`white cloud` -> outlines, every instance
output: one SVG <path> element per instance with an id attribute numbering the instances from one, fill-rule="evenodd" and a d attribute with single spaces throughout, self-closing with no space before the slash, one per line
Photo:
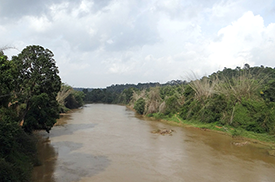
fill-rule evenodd
<path id="1" fill-rule="evenodd" d="M 29 28 L 37 32 L 44 32 L 48 31 L 48 30 L 52 25 L 52 24 L 46 16 L 36 17 L 31 16 L 27 16 L 22 19 L 22 21 L 23 21 L 28 24 L 29 24 Z"/>
<path id="2" fill-rule="evenodd" d="M 211 54 L 208 59 L 212 66 L 219 66 L 234 67 L 242 65 L 245 63 L 248 63 L 252 65 L 260 64 L 260 62 L 255 54 L 255 52 L 267 51 L 274 47 L 275 43 L 274 35 L 275 31 L 273 23 L 266 27 L 264 25 L 264 21 L 262 17 L 258 15 L 254 15 L 251 11 L 249 11 L 236 21 L 218 31 L 219 40 L 212 42 L 209 46 L 209 50 Z M 267 54 L 272 56 L 272 53 Z M 261 60 L 263 62 L 267 60 Z"/>

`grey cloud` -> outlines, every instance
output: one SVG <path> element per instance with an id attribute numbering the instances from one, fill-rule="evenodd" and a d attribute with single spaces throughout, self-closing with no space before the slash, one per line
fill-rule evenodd
<path id="1" fill-rule="evenodd" d="M 48 14 L 49 12 L 49 7 L 53 5 L 57 5 L 61 3 L 68 3 L 68 7 L 66 7 L 66 11 L 71 12 L 74 8 L 79 6 L 81 2 L 82 1 L 68 0 L 19 0 L 21 1 L 15 0 L 0 0 L 0 16 L 1 18 L 16 19 L 20 18 L 23 16 L 40 16 L 44 14 Z M 93 2 L 93 6 L 91 10 L 92 11 L 98 11 L 107 6 L 112 0 L 94 0 Z"/>
<path id="2" fill-rule="evenodd" d="M 3 17 L 13 18 L 17 18 L 23 15 L 36 14 L 40 13 L 44 11 L 45 11 L 45 4 L 42 2 L 48 2 L 46 1 L 28 0 L 21 1 L 11 0 L 0 0 L 0 5 L 1 3 L 0 10 L 0 16 Z"/>
<path id="3" fill-rule="evenodd" d="M 112 0 L 96 0 L 92 1 L 94 2 L 93 10 L 97 11 L 101 10 L 105 7 L 109 5 Z"/>
<path id="4" fill-rule="evenodd" d="M 157 20 L 153 17 L 155 16 L 150 14 L 146 13 L 137 18 L 130 26 L 128 23 L 118 24 L 114 25 L 114 27 L 110 27 L 112 30 L 110 39 L 114 42 L 110 43 L 106 43 L 105 46 L 106 50 L 111 51 L 116 51 L 127 50 L 128 48 L 137 47 L 141 47 L 144 45 L 150 45 L 154 44 L 159 41 L 160 41 L 160 38 L 158 34 L 157 25 Z"/>
<path id="5" fill-rule="evenodd" d="M 158 1 L 155 3 L 155 7 L 158 12 L 163 12 L 167 14 L 170 18 L 175 19 L 192 19 L 198 17 L 200 13 L 202 13 L 205 9 L 209 8 L 213 8 L 212 7 L 214 3 L 220 1 L 218 0 L 206 0 L 208 1 L 202 0 L 188 0 L 184 1 L 178 0 L 174 0 L 170 1 Z"/>
<path id="6" fill-rule="evenodd" d="M 29 15 L 32 16 L 39 16 L 42 14 L 46 14 L 48 10 L 48 6 L 52 4 L 53 2 L 58 3 L 62 2 L 62 0 L 46 0 L 48 1 L 40 0 L 23 0 L 19 1 L 15 0 L 0 0 L 0 5 L 1 3 L 0 10 L 0 15 L 3 19 L 3 17 L 14 19 L 17 19 L 23 16 Z"/>

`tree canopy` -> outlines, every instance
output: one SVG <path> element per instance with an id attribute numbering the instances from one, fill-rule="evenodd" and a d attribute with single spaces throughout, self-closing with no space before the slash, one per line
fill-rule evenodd
<path id="1" fill-rule="evenodd" d="M 0 54 L 0 106 L 7 107 L 11 96 L 12 95 L 11 93 L 14 89 L 14 82 L 16 74 L 16 70 L 15 66 L 12 62 L 7 59 L 7 56 L 6 56 L 1 53 Z"/>
<path id="2" fill-rule="evenodd" d="M 27 47 L 17 56 L 12 57 L 12 61 L 17 65 L 18 76 L 16 80 L 15 91 L 19 93 L 15 99 L 17 100 L 19 104 L 25 104 L 21 113 L 20 118 L 22 124 L 25 130 L 30 132 L 34 129 L 44 129 L 48 132 L 54 124 L 59 115 L 58 110 L 58 103 L 56 100 L 57 93 L 59 92 L 61 85 L 61 80 L 58 74 L 59 72 L 53 57 L 54 55 L 51 51 L 40 46 L 33 45 Z"/>
<path id="3" fill-rule="evenodd" d="M 59 106 L 56 97 L 60 89 L 61 83 L 57 67 L 51 51 L 40 46 L 27 46 L 18 56 L 14 56 L 10 61 L 6 55 L 2 51 L 8 48 L 0 49 L 0 147 L 0 181 L 30 181 L 31 177 L 32 166 L 37 163 L 36 152 L 36 144 L 30 133 L 35 129 L 41 129 L 49 131 L 59 116 Z"/>

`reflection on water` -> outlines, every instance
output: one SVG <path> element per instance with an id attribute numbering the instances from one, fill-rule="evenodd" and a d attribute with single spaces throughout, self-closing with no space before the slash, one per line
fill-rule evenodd
<path id="1" fill-rule="evenodd" d="M 64 182 L 71 181 L 79 181 L 82 177 L 86 177 L 94 175 L 103 170 L 109 164 L 109 160 L 103 156 L 94 156 L 89 154 L 77 153 L 72 152 L 84 146 L 82 145 L 84 144 L 65 141 L 63 142 L 55 142 L 52 147 L 49 143 L 41 142 L 43 143 L 40 147 L 40 154 L 43 161 L 42 162 L 43 165 L 35 168 L 34 175 L 35 181 L 47 182 L 64 181 Z M 58 157 L 59 162 L 57 163 L 55 162 Z M 54 148 L 56 148 L 56 153 Z"/>
<path id="2" fill-rule="evenodd" d="M 264 149 L 258 148 L 252 145 L 246 145 L 242 147 L 233 145 L 231 137 L 211 132 L 199 130 L 194 128 L 183 128 L 165 124 L 157 121 L 145 120 L 135 116 L 135 113 L 127 109 L 123 106 L 99 104 L 89 104 L 88 107 L 75 111 L 61 118 L 63 125 L 54 127 L 50 134 L 43 133 L 39 133 L 40 138 L 39 147 L 43 165 L 34 169 L 34 181 L 54 181 L 58 182 L 65 181 L 115 181 L 220 181 L 274 181 L 275 177 L 275 158 L 268 155 Z M 164 136 L 156 134 L 150 132 L 160 128 L 166 128 L 175 130 L 172 136 L 168 135 Z"/>
<path id="3" fill-rule="evenodd" d="M 33 176 L 34 180 L 38 182 L 39 181 L 44 182 L 49 181 L 47 182 L 52 182 L 54 181 L 53 174 L 55 169 L 56 161 L 57 154 L 50 142 L 48 138 L 43 138 L 38 134 L 36 133 L 39 140 L 37 146 L 38 144 L 38 151 L 40 160 L 42 164 L 41 166 L 35 167 L 33 174 Z"/>

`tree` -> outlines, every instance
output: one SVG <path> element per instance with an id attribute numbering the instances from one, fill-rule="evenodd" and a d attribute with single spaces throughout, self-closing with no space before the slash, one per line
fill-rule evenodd
<path id="1" fill-rule="evenodd" d="M 87 94 L 88 93 L 88 89 L 84 89 L 81 91 L 85 94 Z"/>
<path id="2" fill-rule="evenodd" d="M 13 89 L 14 89 L 14 82 L 16 74 L 15 64 L 14 66 L 13 62 L 9 61 L 5 55 L 1 52 L 0 53 L 0 106 L 7 107 L 11 97 Z"/>
<path id="3" fill-rule="evenodd" d="M 35 129 L 44 129 L 48 132 L 54 124 L 56 119 L 59 117 L 58 108 L 58 102 L 56 101 L 57 93 L 59 92 L 61 85 L 61 81 L 58 75 L 59 72 L 57 67 L 53 58 L 53 53 L 49 50 L 42 47 L 33 45 L 25 48 L 18 56 L 14 56 L 12 59 L 17 66 L 18 74 L 16 92 L 19 93 L 16 98 L 19 104 L 23 104 L 23 111 L 20 116 L 21 123 L 26 131 L 31 132 Z"/>

